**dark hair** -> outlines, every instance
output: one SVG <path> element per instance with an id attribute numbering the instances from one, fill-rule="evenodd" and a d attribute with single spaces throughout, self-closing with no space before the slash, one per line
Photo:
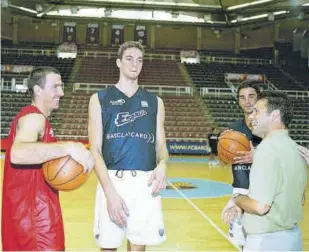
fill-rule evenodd
<path id="1" fill-rule="evenodd" d="M 144 50 L 143 46 L 140 42 L 136 41 L 128 41 L 124 43 L 123 43 L 120 47 L 118 51 L 118 59 L 122 60 L 123 55 L 125 50 L 129 49 L 130 48 L 136 48 L 140 50 L 142 53 L 144 57 Z"/>
<path id="2" fill-rule="evenodd" d="M 268 113 L 270 113 L 275 110 L 279 110 L 280 111 L 281 121 L 287 128 L 289 124 L 290 124 L 293 118 L 293 103 L 286 93 L 277 91 L 268 91 L 270 92 L 265 92 L 261 95 L 260 99 L 264 99 L 268 101 L 267 102 Z"/>
<path id="3" fill-rule="evenodd" d="M 37 85 L 42 88 L 46 87 L 45 86 L 46 80 L 46 76 L 51 73 L 59 74 L 60 76 L 60 72 L 54 68 L 49 66 L 41 66 L 43 67 L 38 67 L 33 70 L 32 71 L 29 75 L 27 81 L 28 88 L 28 92 L 33 96 L 34 92 L 34 86 Z"/>
<path id="4" fill-rule="evenodd" d="M 259 98 L 261 94 L 261 92 L 258 86 L 258 82 L 250 80 L 246 80 L 242 82 L 239 86 L 237 90 L 237 99 L 239 99 L 239 94 L 241 90 L 247 88 L 251 88 L 255 89 L 256 93 L 257 93 L 257 97 Z"/>

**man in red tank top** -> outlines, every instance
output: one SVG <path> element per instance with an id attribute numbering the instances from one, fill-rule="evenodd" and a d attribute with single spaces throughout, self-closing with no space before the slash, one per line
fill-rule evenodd
<path id="1" fill-rule="evenodd" d="M 78 162 L 84 166 L 85 172 L 89 172 L 93 167 L 93 161 L 90 153 L 82 144 L 73 142 L 56 142 L 52 128 L 47 118 L 53 110 L 58 108 L 60 98 L 64 95 L 60 73 L 55 69 L 51 67 L 40 67 L 33 70 L 28 79 L 28 88 L 33 97 L 32 104 L 25 107 L 19 112 L 12 122 L 10 132 L 8 136 L 9 146 L 6 152 L 4 171 L 2 206 L 2 245 L 4 251 L 9 251 L 34 250 L 38 251 L 55 250 L 65 250 L 63 222 L 59 200 L 58 192 L 54 190 L 45 182 L 41 166 L 43 162 L 69 155 Z"/>

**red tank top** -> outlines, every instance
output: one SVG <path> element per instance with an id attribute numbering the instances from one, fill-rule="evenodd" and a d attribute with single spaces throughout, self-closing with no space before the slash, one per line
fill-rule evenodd
<path id="1" fill-rule="evenodd" d="M 58 192 L 52 189 L 45 181 L 41 167 L 41 165 L 26 165 L 21 166 L 12 164 L 10 158 L 11 149 L 16 133 L 17 124 L 19 119 L 24 116 L 33 113 L 37 113 L 42 114 L 37 107 L 30 105 L 22 109 L 13 120 L 8 137 L 9 146 L 6 152 L 5 159 L 3 187 L 2 210 L 2 240 L 3 250 L 64 250 L 64 237 L 63 224 Z M 55 142 L 56 138 L 54 136 L 52 128 L 47 118 L 46 121 L 44 133 L 40 140 L 42 142 Z"/>

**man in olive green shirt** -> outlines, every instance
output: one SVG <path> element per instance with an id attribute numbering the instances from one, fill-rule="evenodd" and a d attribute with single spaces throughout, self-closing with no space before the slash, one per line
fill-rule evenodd
<path id="1" fill-rule="evenodd" d="M 262 251 L 287 250 L 302 250 L 301 232 L 297 224 L 303 217 L 303 211 L 302 207 L 307 180 L 308 172 L 306 161 L 299 155 L 298 146 L 288 135 L 287 126 L 291 122 L 293 113 L 292 104 L 284 93 L 269 93 L 260 98 L 256 104 L 251 117 L 254 134 L 263 138 L 263 140 L 257 148 L 254 154 L 250 177 L 249 195 L 234 195 L 235 211 L 244 210 L 244 226 L 247 236 L 244 251 L 258 250 Z"/>

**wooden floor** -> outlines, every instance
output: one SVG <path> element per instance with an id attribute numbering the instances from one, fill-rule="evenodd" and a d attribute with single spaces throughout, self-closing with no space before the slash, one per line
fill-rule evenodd
<path id="1" fill-rule="evenodd" d="M 229 198 L 228 196 L 196 199 L 192 198 L 182 197 L 180 189 L 179 199 L 171 198 L 163 198 L 163 204 L 164 218 L 166 226 L 167 240 L 159 246 L 147 248 L 151 251 L 235 251 L 238 249 L 228 241 L 226 237 L 228 226 L 221 221 L 220 215 L 223 207 Z M 87 183 L 79 189 L 71 192 L 61 193 L 61 201 L 64 217 L 66 240 L 66 249 L 70 251 L 82 250 L 87 251 L 99 251 L 92 236 L 92 231 L 94 211 L 94 201 L 95 191 L 97 183 L 95 175 L 92 173 Z M 187 178 L 205 180 L 203 179 L 229 183 L 231 182 L 231 172 L 229 167 L 209 167 L 207 163 L 174 162 L 169 164 L 168 173 L 168 178 Z M 303 238 L 304 250 L 309 250 L 309 201 L 307 200 L 304 207 L 305 218 L 300 224 L 303 234 Z M 126 250 L 125 241 L 120 249 L 121 250 Z M 308 199 L 309 186 L 307 186 L 306 194 Z M 3 160 L 0 165 L 3 167 Z"/>

